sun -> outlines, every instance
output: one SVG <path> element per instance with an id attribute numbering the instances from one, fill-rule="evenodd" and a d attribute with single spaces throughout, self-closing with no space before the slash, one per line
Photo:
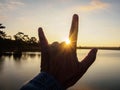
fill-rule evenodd
<path id="1" fill-rule="evenodd" d="M 68 46 L 70 43 L 71 43 L 69 39 L 66 39 L 65 42 Z"/>

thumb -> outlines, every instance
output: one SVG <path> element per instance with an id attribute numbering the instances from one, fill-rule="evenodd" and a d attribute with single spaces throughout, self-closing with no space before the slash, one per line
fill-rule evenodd
<path id="1" fill-rule="evenodd" d="M 95 60 L 96 59 L 97 49 L 95 48 L 93 48 L 84 59 L 80 62 L 83 68 L 84 70 L 85 68 L 85 71 L 88 69 Z"/>

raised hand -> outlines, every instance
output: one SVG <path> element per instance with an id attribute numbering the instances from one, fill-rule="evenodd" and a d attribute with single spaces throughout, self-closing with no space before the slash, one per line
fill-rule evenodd
<path id="1" fill-rule="evenodd" d="M 41 50 L 41 70 L 42 72 L 46 72 L 51 75 L 65 88 L 67 88 L 75 84 L 83 75 L 87 70 L 91 64 L 95 61 L 97 50 L 96 48 L 92 49 L 84 59 L 80 62 L 78 60 L 76 52 L 77 41 L 78 29 L 78 25 L 79 19 L 78 15 L 74 14 L 73 17 L 72 23 L 70 31 L 69 38 L 71 43 L 68 45 L 65 44 L 65 42 L 60 43 L 56 42 L 52 43 L 54 44 L 49 45 L 47 40 L 43 32 L 42 28 L 39 28 L 38 33 L 39 33 L 39 37 Z"/>

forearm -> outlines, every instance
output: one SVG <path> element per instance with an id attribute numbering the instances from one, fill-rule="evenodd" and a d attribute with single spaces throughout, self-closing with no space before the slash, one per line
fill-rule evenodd
<path id="1" fill-rule="evenodd" d="M 42 72 L 39 74 L 29 82 L 20 89 L 21 90 L 66 90 L 53 78 L 55 77 L 53 77 L 47 73 L 46 72 Z"/>

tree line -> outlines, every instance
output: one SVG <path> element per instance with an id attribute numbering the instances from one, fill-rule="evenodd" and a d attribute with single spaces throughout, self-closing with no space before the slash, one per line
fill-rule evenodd
<path id="1" fill-rule="evenodd" d="M 7 35 L 5 31 L 4 30 L 6 27 L 1 24 L 0 25 L 0 53 L 3 52 L 16 52 L 31 51 L 40 51 L 40 46 L 39 48 L 38 42 L 36 38 L 37 37 L 30 37 L 22 32 L 19 32 L 14 35 L 13 36 L 14 39 L 13 40 L 11 35 Z"/>

